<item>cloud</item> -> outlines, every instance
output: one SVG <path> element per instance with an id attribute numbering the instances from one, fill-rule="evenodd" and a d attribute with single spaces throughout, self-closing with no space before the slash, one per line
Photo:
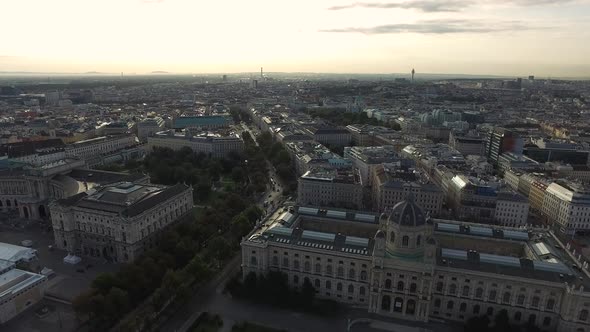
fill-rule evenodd
<path id="1" fill-rule="evenodd" d="M 426 12 L 457 12 L 469 7 L 476 5 L 504 5 L 527 6 L 561 5 L 569 3 L 586 2 L 589 0 L 450 0 L 446 1 L 440 0 L 409 0 L 398 2 L 356 2 L 346 5 L 340 5 L 329 7 L 328 10 L 335 11 L 356 8 L 397 9 L 414 9 Z"/>
<path id="2" fill-rule="evenodd" d="M 372 8 L 389 9 L 393 8 L 408 9 L 416 9 L 425 12 L 454 12 L 459 11 L 465 7 L 469 6 L 472 2 L 468 0 L 452 0 L 448 1 L 432 0 L 410 0 L 412 1 L 398 2 L 357 2 L 347 5 L 333 6 L 328 8 L 328 10 L 341 10 L 354 8 L 358 7 L 363 8 Z"/>
<path id="3" fill-rule="evenodd" d="M 487 22 L 458 19 L 444 19 L 440 20 L 427 20 L 410 23 L 390 24 L 371 27 L 351 27 L 319 30 L 320 32 L 333 33 L 360 33 L 369 35 L 388 34 L 410 33 L 429 34 L 443 34 L 466 33 L 487 33 L 534 29 L 539 29 L 539 27 L 534 27 L 528 26 L 518 21 L 507 21 Z"/>

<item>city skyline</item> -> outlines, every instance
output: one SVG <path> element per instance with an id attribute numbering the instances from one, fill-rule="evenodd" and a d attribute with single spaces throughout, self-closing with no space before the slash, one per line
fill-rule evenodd
<path id="1" fill-rule="evenodd" d="M 27 12 L 28 18 L 24 24 L 20 15 L 7 16 L 0 24 L 3 31 L 16 31 L 5 35 L 0 61 L 0 71 L 84 73 L 93 71 L 110 73 L 166 71 L 173 73 L 215 73 L 254 72 L 262 65 L 271 72 L 360 73 L 405 73 L 416 67 L 418 78 L 420 73 L 519 76 L 533 74 L 539 77 L 589 77 L 590 39 L 590 1 L 573 1 L 484 0 L 422 1 L 417 0 L 366 2 L 324 0 L 320 1 L 280 3 L 264 0 L 237 3 L 230 1 L 202 1 L 195 3 L 179 0 L 103 1 L 92 6 L 69 0 L 57 0 L 49 3 L 29 0 L 10 3 L 4 6 L 8 12 Z"/>

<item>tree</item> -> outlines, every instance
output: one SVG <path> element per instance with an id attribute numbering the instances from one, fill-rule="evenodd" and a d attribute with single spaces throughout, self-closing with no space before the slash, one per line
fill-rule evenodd
<path id="1" fill-rule="evenodd" d="M 485 315 L 481 315 L 483 316 L 478 316 L 472 317 L 467 321 L 465 326 L 464 328 L 464 332 L 485 332 L 489 331 L 489 327 L 488 327 L 490 322 L 489 318 Z"/>
<path id="2" fill-rule="evenodd" d="M 497 332 L 508 332 L 512 331 L 512 327 L 510 326 L 508 312 L 504 309 L 500 311 L 499 311 L 497 315 L 495 316 L 494 321 L 494 326 L 492 330 L 492 331 Z"/>
<path id="3" fill-rule="evenodd" d="M 106 314 L 114 320 L 117 320 L 121 315 L 129 310 L 130 305 L 127 292 L 117 287 L 113 287 L 105 297 L 104 299 L 105 307 Z"/>
<path id="4" fill-rule="evenodd" d="M 222 236 L 217 236 L 210 241 L 208 245 L 207 252 L 209 257 L 216 259 L 219 263 L 224 260 L 228 258 L 232 252 L 231 247 L 226 238 Z"/>
<path id="5" fill-rule="evenodd" d="M 231 172 L 231 177 L 234 182 L 239 183 L 244 182 L 244 180 L 246 177 L 246 175 L 243 168 L 239 166 L 237 166 L 233 168 Z"/>
<path id="6" fill-rule="evenodd" d="M 92 287 L 102 294 L 107 294 L 111 289 L 112 288 L 118 285 L 118 282 L 114 275 L 110 273 L 102 273 L 96 277 L 92 283 Z"/>
<path id="7" fill-rule="evenodd" d="M 252 230 L 253 225 L 244 214 L 240 214 L 232 220 L 231 229 L 231 233 L 238 239 L 240 239 L 247 234 Z"/>
<path id="8" fill-rule="evenodd" d="M 315 289 L 308 278 L 305 278 L 302 286 L 301 293 L 301 301 L 303 306 L 307 306 L 311 305 L 314 299 L 315 295 Z"/>
<path id="9" fill-rule="evenodd" d="M 196 282 L 202 281 L 209 277 L 211 271 L 204 260 L 200 257 L 202 256 L 196 255 L 189 263 L 186 267 L 185 271 L 194 278 Z"/>

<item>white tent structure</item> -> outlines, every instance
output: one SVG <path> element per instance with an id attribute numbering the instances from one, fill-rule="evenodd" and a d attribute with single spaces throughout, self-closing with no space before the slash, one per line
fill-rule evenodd
<path id="1" fill-rule="evenodd" d="M 81 258 L 77 256 L 69 254 L 67 256 L 63 258 L 63 262 L 66 264 L 70 264 L 74 265 L 79 263 L 81 260 Z"/>
<path id="2" fill-rule="evenodd" d="M 21 246 L 14 245 L 6 243 L 0 243 L 0 260 L 8 261 L 13 263 L 17 263 L 22 261 L 25 262 L 31 262 L 37 258 L 37 250 Z"/>

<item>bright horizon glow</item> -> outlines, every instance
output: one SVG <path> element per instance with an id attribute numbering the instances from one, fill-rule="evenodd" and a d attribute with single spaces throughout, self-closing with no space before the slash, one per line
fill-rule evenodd
<path id="1" fill-rule="evenodd" d="M 301 1 L 253 0 L 27 0 L 11 1 L 5 0 L 0 28 L 4 32 L 0 49 L 0 71 L 60 72 L 75 73 L 94 71 L 116 73 L 144 73 L 160 70 L 175 73 L 214 73 L 257 72 L 261 66 L 270 72 L 364 73 L 392 73 L 409 72 L 413 67 L 419 73 L 483 74 L 517 76 L 590 77 L 590 0 L 401 0 L 360 2 L 352 0 L 305 0 Z"/>

